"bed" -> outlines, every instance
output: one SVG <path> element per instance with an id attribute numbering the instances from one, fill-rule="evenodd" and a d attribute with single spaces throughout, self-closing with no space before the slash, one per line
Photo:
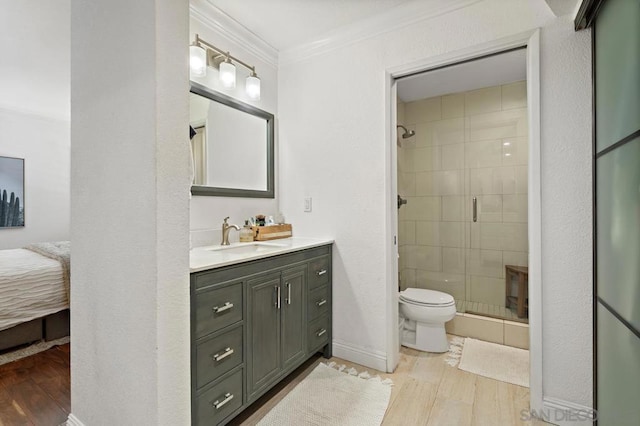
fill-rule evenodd
<path id="1" fill-rule="evenodd" d="M 43 339 L 52 340 L 69 335 L 69 242 L 35 244 L 21 249 L 0 250 L 0 351 L 16 346 Z"/>

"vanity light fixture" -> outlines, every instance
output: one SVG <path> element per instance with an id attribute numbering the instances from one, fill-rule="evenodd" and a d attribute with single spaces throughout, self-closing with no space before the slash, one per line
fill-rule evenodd
<path id="1" fill-rule="evenodd" d="M 207 65 L 219 69 L 219 81 L 223 88 L 228 89 L 233 89 L 236 85 L 236 64 L 241 65 L 249 70 L 251 74 L 246 78 L 245 90 L 249 98 L 253 100 L 260 100 L 260 80 L 257 75 L 254 67 L 240 60 L 229 53 L 222 50 L 203 40 L 196 33 L 194 42 L 190 46 L 190 66 L 192 74 L 196 76 L 205 76 Z"/>

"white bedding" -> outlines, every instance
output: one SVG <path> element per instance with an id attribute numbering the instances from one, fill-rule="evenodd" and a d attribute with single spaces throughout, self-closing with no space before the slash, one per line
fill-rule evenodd
<path id="1" fill-rule="evenodd" d="M 63 279 L 63 270 L 59 262 L 26 249 L 11 249 L 9 250 L 0 250 L 0 331 L 7 329 L 16 325 L 60 311 L 69 307 Z"/>

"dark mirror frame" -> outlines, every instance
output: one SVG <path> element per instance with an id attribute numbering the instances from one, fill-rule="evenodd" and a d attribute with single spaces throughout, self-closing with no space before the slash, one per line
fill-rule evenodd
<path id="1" fill-rule="evenodd" d="M 252 190 L 236 188 L 226 188 L 196 185 L 191 186 L 191 195 L 206 196 L 241 197 L 254 198 L 275 198 L 274 175 L 274 115 L 265 111 L 218 92 L 212 90 L 205 86 L 195 82 L 191 81 L 190 92 L 201 96 L 243 112 L 247 113 L 266 120 L 267 164 L 267 189 L 263 191 L 261 190 Z M 242 159 L 237 159 L 238 162 Z"/>

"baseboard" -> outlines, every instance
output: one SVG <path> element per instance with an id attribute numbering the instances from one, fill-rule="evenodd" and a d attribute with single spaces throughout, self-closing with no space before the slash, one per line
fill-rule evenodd
<path id="1" fill-rule="evenodd" d="M 375 351 L 357 346 L 344 342 L 333 340 L 332 343 L 332 355 L 339 358 L 371 368 L 384 372 L 386 371 L 386 354 L 383 352 Z"/>
<path id="2" fill-rule="evenodd" d="M 589 425 L 593 424 L 594 412 L 592 408 L 559 399 L 548 397 L 543 398 L 543 407 L 540 413 L 533 410 L 529 412 L 522 412 L 520 419 L 524 421 L 529 421 L 534 417 L 556 425 L 563 426 Z"/>
<path id="3" fill-rule="evenodd" d="M 85 426 L 79 419 L 72 414 L 69 414 L 66 424 L 66 426 Z"/>

